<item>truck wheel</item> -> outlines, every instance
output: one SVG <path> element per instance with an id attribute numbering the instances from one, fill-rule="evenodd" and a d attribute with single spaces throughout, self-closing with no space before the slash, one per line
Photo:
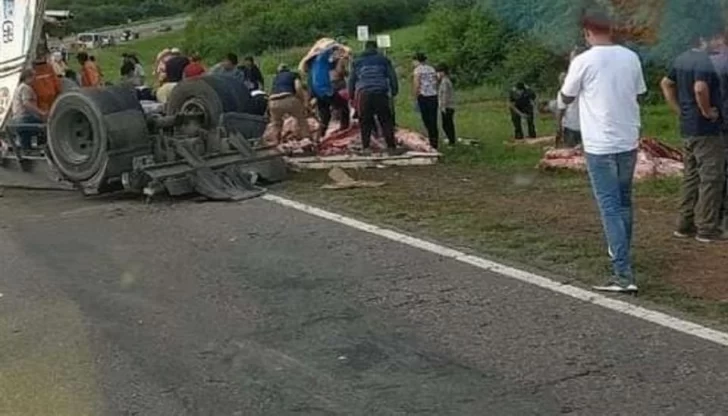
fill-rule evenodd
<path id="1" fill-rule="evenodd" d="M 111 87 L 95 89 L 82 89 L 63 93 L 56 101 L 51 109 L 48 121 L 48 148 L 60 172 L 70 181 L 78 183 L 94 179 L 93 183 L 84 185 L 99 189 L 104 188 L 108 180 L 133 169 L 132 158 L 139 155 L 152 153 L 145 119 L 141 106 L 130 89 L 122 87 Z"/>
<path id="2" fill-rule="evenodd" d="M 202 112 L 204 116 L 203 128 L 210 129 L 217 127 L 222 114 L 230 112 L 243 112 L 250 100 L 250 92 L 240 81 L 231 77 L 218 75 L 207 75 L 197 78 L 183 80 L 173 88 L 167 103 L 167 111 L 170 115 L 189 111 Z"/>

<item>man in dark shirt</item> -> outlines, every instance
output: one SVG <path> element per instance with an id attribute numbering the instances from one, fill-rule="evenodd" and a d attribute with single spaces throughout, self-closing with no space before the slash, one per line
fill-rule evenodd
<path id="1" fill-rule="evenodd" d="M 721 137 L 721 115 L 719 109 L 721 105 L 720 80 L 708 52 L 709 39 L 720 31 L 717 30 L 707 36 L 696 36 L 696 47 L 684 52 L 675 59 L 667 75 L 661 82 L 661 87 L 667 103 L 679 116 L 681 134 L 683 138 L 685 151 L 683 188 L 678 225 L 674 237 L 685 238 L 695 235 L 697 241 L 707 243 L 725 238 L 720 226 L 720 214 L 725 184 L 725 146 Z"/>
<path id="2" fill-rule="evenodd" d="M 244 58 L 243 65 L 238 68 L 244 73 L 246 81 L 250 90 L 264 90 L 264 78 L 259 68 L 255 63 L 253 57 L 249 56 Z"/>
<path id="3" fill-rule="evenodd" d="M 184 69 L 190 62 L 188 58 L 182 54 L 180 50 L 174 47 L 171 52 L 172 56 L 167 60 L 165 67 L 165 74 L 166 72 L 165 82 L 173 83 L 177 83 L 181 81 L 184 77 Z"/>
<path id="4" fill-rule="evenodd" d="M 396 148 L 396 143 L 394 134 L 393 113 L 391 106 L 391 97 L 395 97 L 398 93 L 398 83 L 397 76 L 391 61 L 379 52 L 376 41 L 367 41 L 364 50 L 359 57 L 354 60 L 352 67 L 352 72 L 348 83 L 349 97 L 356 97 L 361 129 L 361 138 L 364 155 L 371 153 L 370 144 L 371 135 L 375 129 L 375 118 L 379 121 L 386 144 L 388 153 L 393 154 L 401 153 Z"/>
<path id="5" fill-rule="evenodd" d="M 511 115 L 511 119 L 514 127 L 514 135 L 515 139 L 519 140 L 524 138 L 522 123 L 522 118 L 526 119 L 528 131 L 528 135 L 531 139 L 536 137 L 536 131 L 534 121 L 534 112 L 536 97 L 534 91 L 522 82 L 518 82 L 510 92 L 509 101 L 509 107 Z"/>

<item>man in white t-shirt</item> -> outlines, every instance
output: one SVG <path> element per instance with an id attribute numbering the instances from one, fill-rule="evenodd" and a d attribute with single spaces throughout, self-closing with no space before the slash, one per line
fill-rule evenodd
<path id="1" fill-rule="evenodd" d="M 588 172 L 593 190 L 601 215 L 601 219 L 613 265 L 614 275 L 605 285 L 593 287 L 596 290 L 614 292 L 636 292 L 637 288 L 631 264 L 631 249 L 633 214 L 632 201 L 632 185 L 641 125 L 638 97 L 646 92 L 646 88 L 640 60 L 636 53 L 624 47 L 613 43 L 611 21 L 604 15 L 592 14 L 584 17 L 583 24 L 585 39 L 591 47 L 572 61 L 561 90 L 562 101 L 568 105 L 578 99 L 580 125 Z"/>

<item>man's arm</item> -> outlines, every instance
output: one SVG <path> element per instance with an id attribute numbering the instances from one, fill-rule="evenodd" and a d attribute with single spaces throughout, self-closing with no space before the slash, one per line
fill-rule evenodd
<path id="1" fill-rule="evenodd" d="M 38 115 L 42 118 L 46 118 L 45 117 L 47 113 L 39 108 L 36 101 L 35 97 L 29 92 L 25 92 L 21 98 L 22 103 L 25 110 L 31 113 Z"/>
<path id="2" fill-rule="evenodd" d="M 680 108 L 677 95 L 676 83 L 671 79 L 667 76 L 661 80 L 660 85 L 665 100 L 668 105 L 676 114 L 680 114 Z"/>
<path id="3" fill-rule="evenodd" d="M 561 88 L 560 95 L 563 102 L 566 105 L 572 104 L 581 91 L 582 87 L 582 81 L 585 69 L 583 58 L 584 54 L 578 56 L 570 63 L 568 71 Z"/>
<path id="4" fill-rule="evenodd" d="M 717 110 L 711 106 L 710 97 L 710 91 L 708 83 L 702 80 L 696 80 L 693 88 L 697 105 L 703 117 L 712 120 L 716 120 L 718 116 Z"/>
<path id="5" fill-rule="evenodd" d="M 416 69 L 413 75 L 413 79 L 412 90 L 411 92 L 414 99 L 417 99 L 419 90 L 420 90 L 420 80 L 418 76 Z"/>
<path id="6" fill-rule="evenodd" d="M 389 79 L 392 96 L 394 97 L 398 95 L 399 86 L 396 72 L 392 63 L 391 60 L 387 59 L 387 74 Z"/>
<path id="7" fill-rule="evenodd" d="M 520 116 L 525 118 L 525 114 L 518 109 L 515 104 L 515 100 L 511 92 L 508 100 L 507 105 L 510 111 L 514 112 Z"/>
<path id="8" fill-rule="evenodd" d="M 349 101 L 353 101 L 355 96 L 356 84 L 358 80 L 357 61 L 353 61 L 351 74 L 348 80 L 348 85 Z"/>
<path id="9" fill-rule="evenodd" d="M 264 89 L 264 83 L 265 81 L 261 71 L 260 70 L 257 66 L 253 66 L 254 77 L 258 79 L 253 81 L 257 81 L 260 85 L 260 90 Z"/>

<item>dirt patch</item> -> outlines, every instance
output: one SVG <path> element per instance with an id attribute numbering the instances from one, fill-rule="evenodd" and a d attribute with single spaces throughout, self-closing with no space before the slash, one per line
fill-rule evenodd
<path id="1" fill-rule="evenodd" d="M 331 192 L 319 189 L 320 185 L 326 182 L 325 173 L 302 173 L 283 191 L 298 198 L 422 235 L 436 238 L 449 244 L 469 247 L 491 256 L 523 263 L 591 284 L 600 281 L 611 271 L 596 208 L 585 177 L 578 174 L 546 173 L 527 171 L 522 173 L 506 174 L 473 167 L 439 165 L 434 167 L 353 171 L 348 172 L 356 179 L 387 182 L 382 188 Z M 728 252 L 725 245 L 702 246 L 693 241 L 681 241 L 671 238 L 677 205 L 676 197 L 638 188 L 636 199 L 635 267 L 647 298 L 670 303 L 690 301 L 696 298 L 712 301 L 728 301 L 728 282 L 724 270 L 728 264 Z"/>

